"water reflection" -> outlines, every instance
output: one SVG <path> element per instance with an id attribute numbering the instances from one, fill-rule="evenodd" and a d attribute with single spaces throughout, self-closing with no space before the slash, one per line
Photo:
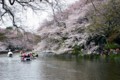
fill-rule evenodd
<path id="1" fill-rule="evenodd" d="M 21 61 L 18 55 L 16 55 L 12 58 L 9 58 L 5 56 L 7 55 L 2 55 L 0 58 L 0 79 L 3 80 L 120 80 L 120 73 L 119 69 L 120 67 L 119 63 L 106 62 L 94 61 L 82 60 L 79 62 L 66 60 L 62 60 L 53 58 L 49 58 L 41 57 L 37 59 L 33 60 L 29 62 L 21 62 Z"/>

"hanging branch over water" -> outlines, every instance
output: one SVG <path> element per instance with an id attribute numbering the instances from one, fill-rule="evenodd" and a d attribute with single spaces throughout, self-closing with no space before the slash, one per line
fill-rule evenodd
<path id="1" fill-rule="evenodd" d="M 34 11 L 34 10 L 40 10 L 40 6 L 39 5 L 37 5 L 36 0 L 10 0 L 7 2 L 7 0 L 2 0 L 0 1 L 0 4 L 2 6 L 1 8 L 2 8 L 3 12 L 2 11 L 0 11 L 0 17 L 1 18 L 0 21 L 3 21 L 3 18 L 5 15 L 8 14 L 10 18 L 11 16 L 12 23 L 14 27 L 19 28 L 19 26 L 16 24 L 16 21 L 15 21 L 15 15 L 10 6 L 14 6 L 15 3 L 17 3 L 24 8 L 24 7 L 28 7 L 31 8 Z M 46 2 L 50 2 L 48 0 L 39 0 L 39 2 L 46 1 Z M 31 3 L 35 3 L 36 5 L 39 6 L 39 7 L 37 7 Z M 8 5 L 8 4 L 10 4 Z M 11 5 L 9 6 L 9 5 Z"/>

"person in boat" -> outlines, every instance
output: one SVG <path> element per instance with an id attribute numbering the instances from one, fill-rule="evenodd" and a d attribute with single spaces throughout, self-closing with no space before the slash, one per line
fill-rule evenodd
<path id="1" fill-rule="evenodd" d="M 21 55 L 23 52 L 23 50 L 21 50 L 20 53 Z"/>
<path id="2" fill-rule="evenodd" d="M 26 54 L 24 58 L 26 58 L 23 60 L 30 61 L 31 59 L 31 58 L 30 54 Z"/>
<path id="3" fill-rule="evenodd" d="M 22 49 L 20 52 L 20 57 L 26 56 L 25 55 L 25 53 Z"/>
<path id="4" fill-rule="evenodd" d="M 32 53 L 27 54 L 32 58 L 33 58 L 33 57 Z"/>
<path id="5" fill-rule="evenodd" d="M 10 49 L 9 48 L 8 56 L 11 57 L 13 56 L 13 51 L 12 53 Z"/>
<path id="6" fill-rule="evenodd" d="M 21 60 L 24 61 L 30 61 L 31 59 L 31 58 L 30 54 L 28 54 L 24 52 L 22 53 L 21 54 Z"/>
<path id="7" fill-rule="evenodd" d="M 33 58 L 34 57 L 38 57 L 38 54 L 37 54 L 33 52 L 32 53 Z"/>
<path id="8" fill-rule="evenodd" d="M 26 55 L 25 51 L 21 50 L 20 52 L 20 56 L 22 61 L 25 60 Z"/>

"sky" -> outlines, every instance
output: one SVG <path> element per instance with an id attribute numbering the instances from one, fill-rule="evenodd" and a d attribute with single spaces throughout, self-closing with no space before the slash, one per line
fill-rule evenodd
<path id="1" fill-rule="evenodd" d="M 27 8 L 26 11 L 21 11 L 20 9 L 18 14 L 18 12 L 15 12 L 16 16 L 15 14 L 16 18 L 16 22 L 18 26 L 24 26 L 24 29 L 30 32 L 34 32 L 33 33 L 37 31 L 37 30 L 45 19 L 47 19 L 48 21 L 50 14 L 50 9 L 48 6 L 45 11 L 40 11 L 36 13 L 30 8 Z M 0 21 L 1 26 L 0 24 L 0 26 L 1 28 L 5 28 L 7 26 L 8 27 L 12 26 L 11 18 L 6 14 L 4 18 L 4 22 L 1 23 Z M 75 1 L 79 1 L 77 0 L 64 0 L 65 4 L 68 5 L 69 5 L 75 2 Z M 19 6 L 16 7 L 17 4 L 15 4 L 15 7 L 18 9 L 21 7 Z"/>

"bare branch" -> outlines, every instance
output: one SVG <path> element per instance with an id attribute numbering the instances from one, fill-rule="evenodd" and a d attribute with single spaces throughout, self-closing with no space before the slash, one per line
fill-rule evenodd
<path id="1" fill-rule="evenodd" d="M 12 1 L 10 0 L 9 1 L 12 6 L 15 2 L 15 0 Z"/>
<path id="2" fill-rule="evenodd" d="M 11 11 L 15 8 L 13 7 L 12 6 L 15 6 L 13 5 L 16 3 L 17 3 L 21 6 L 22 6 L 24 10 L 26 8 L 24 7 L 28 7 L 31 8 L 35 13 L 35 10 L 44 10 L 40 8 L 42 7 L 37 3 L 36 5 L 36 0 L 8 0 L 9 3 L 8 3 L 6 3 L 6 0 L 1 0 L 0 3 L 1 7 L 2 5 L 2 10 L 4 10 L 4 12 L 1 12 L 0 16 L 1 18 L 0 20 L 2 20 L 2 17 L 6 14 L 9 14 L 10 18 L 11 16 L 12 23 L 14 27 L 19 28 L 17 24 L 16 23 L 15 17 L 16 19 L 15 14 L 15 12 Z M 40 2 L 45 1 L 46 2 L 50 2 L 47 0 L 40 0 Z M 9 5 L 7 4 L 10 4 L 11 6 L 11 8 Z"/>

